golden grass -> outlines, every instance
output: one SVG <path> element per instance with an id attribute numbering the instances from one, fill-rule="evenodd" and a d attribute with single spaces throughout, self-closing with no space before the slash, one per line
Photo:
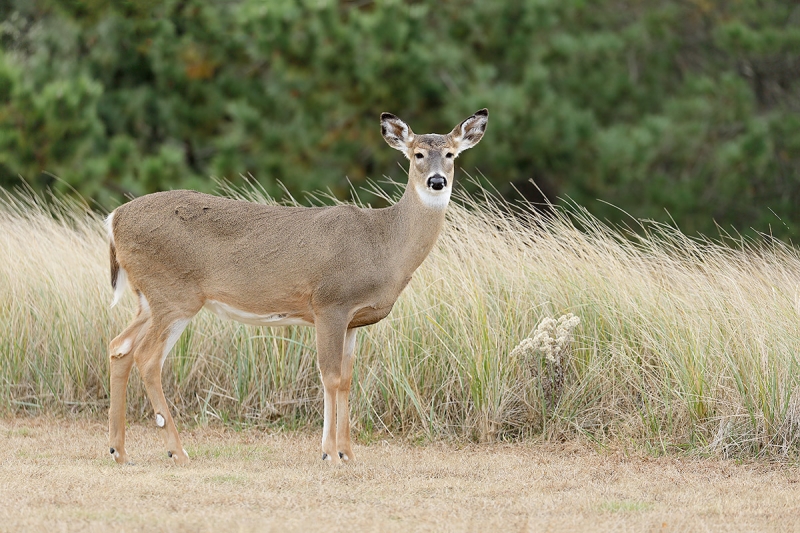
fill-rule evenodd
<path id="1" fill-rule="evenodd" d="M 38 417 L 0 420 L 0 531 L 465 531 L 800 531 L 800 477 L 795 467 L 723 460 L 668 457 L 655 458 L 620 449 L 598 452 L 583 444 L 484 444 L 412 446 L 402 441 L 388 440 L 354 448 L 360 459 L 356 464 L 333 468 L 319 459 L 319 435 L 303 432 L 232 431 L 229 427 L 208 427 L 184 433 L 184 441 L 194 462 L 187 468 L 174 467 L 163 451 L 154 425 L 131 425 L 128 435 L 135 466 L 117 466 L 105 451 L 105 425 L 95 422 Z"/>
<path id="2" fill-rule="evenodd" d="M 417 440 L 485 441 L 579 436 L 603 443 L 625 440 L 653 453 L 679 449 L 741 457 L 796 457 L 800 427 L 800 334 L 800 257 L 794 248 L 767 239 L 728 246 L 685 236 L 671 228 L 646 224 L 642 236 L 611 229 L 574 206 L 547 217 L 528 207 L 513 209 L 489 198 L 479 202 L 463 198 L 448 209 L 448 221 L 438 243 L 386 320 L 359 333 L 351 406 L 355 432 L 362 440 L 404 435 Z M 8 200 L 0 208 L 0 263 L 0 406 L 8 413 L 106 412 L 108 387 L 106 344 L 130 320 L 135 300 L 129 296 L 111 311 L 107 247 L 100 217 L 74 204 L 43 207 L 40 198 Z M 204 312 L 194 319 L 165 365 L 164 387 L 178 419 L 262 427 L 319 425 L 322 401 L 310 328 L 262 329 L 222 322 Z M 581 319 L 556 369 L 540 349 L 513 349 L 532 336 L 543 319 L 556 319 L 571 312 Z M 129 391 L 129 415 L 139 420 L 152 413 L 135 372 Z M 255 191 L 248 192 L 256 201 L 269 201 Z"/>

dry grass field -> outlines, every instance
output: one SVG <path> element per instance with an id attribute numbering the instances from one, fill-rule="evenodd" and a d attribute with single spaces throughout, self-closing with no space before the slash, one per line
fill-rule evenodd
<path id="1" fill-rule="evenodd" d="M 351 404 L 355 435 L 379 433 L 429 441 L 472 442 L 585 439 L 602 443 L 624 441 L 658 454 L 674 451 L 741 459 L 768 458 L 785 461 L 798 457 L 800 445 L 800 251 L 770 238 L 721 242 L 684 236 L 675 228 L 642 223 L 642 235 L 606 226 L 574 205 L 546 216 L 530 206 L 510 206 L 497 200 L 462 196 L 448 208 L 448 222 L 435 248 L 417 272 L 387 319 L 359 332 Z M 107 244 L 101 216 L 82 205 L 62 200 L 0 194 L 0 257 L 14 259 L 0 262 L 0 416 L 108 412 L 108 343 L 132 317 L 135 298 L 129 296 L 111 310 Z M 312 328 L 257 328 L 220 320 L 204 311 L 193 320 L 164 364 L 165 393 L 179 419 L 239 425 L 306 427 L 320 423 L 322 401 Z M 136 371 L 128 394 L 128 417 L 142 422 L 153 414 Z M 245 196 L 255 201 L 273 202 L 255 189 Z"/>
<path id="2" fill-rule="evenodd" d="M 255 430 L 235 431 L 221 427 L 184 431 L 185 442 L 193 462 L 188 468 L 176 468 L 163 452 L 155 427 L 131 425 L 128 443 L 135 465 L 119 467 L 106 452 L 106 427 L 97 421 L 38 418 L 9 418 L 0 422 L 0 531 L 581 531 L 800 531 L 800 472 L 796 466 L 763 462 L 739 463 L 728 460 L 647 456 L 618 447 L 595 449 L 572 441 L 561 444 L 413 445 L 399 441 L 377 442 L 356 447 L 358 463 L 334 468 L 319 459 L 318 435 L 305 432 L 271 433 Z"/>
<path id="3" fill-rule="evenodd" d="M 642 235 L 606 226 L 575 206 L 546 216 L 533 209 L 463 198 L 448 210 L 448 226 L 387 319 L 359 333 L 351 406 L 358 463 L 334 468 L 320 460 L 321 395 L 311 328 L 256 328 L 221 321 L 203 312 L 190 325 L 163 366 L 165 387 L 193 463 L 186 469 L 175 468 L 151 422 L 152 412 L 136 371 L 128 392 L 128 450 L 136 464 L 118 468 L 109 456 L 105 418 L 108 406 L 107 344 L 129 321 L 134 299 L 128 296 L 117 309 L 109 309 L 108 250 L 101 217 L 78 204 L 0 194 L 0 258 L 0 296 L 0 514 L 0 531 L 340 531 L 800 531 L 800 250 L 770 239 L 717 241 L 686 237 L 678 229 L 642 223 Z M 255 190 L 252 200 L 271 202 Z"/>

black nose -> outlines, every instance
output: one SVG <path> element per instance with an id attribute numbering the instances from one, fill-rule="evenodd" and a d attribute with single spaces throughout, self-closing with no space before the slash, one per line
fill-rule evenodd
<path id="1" fill-rule="evenodd" d="M 442 190 L 446 186 L 447 182 L 446 178 L 440 175 L 436 174 L 428 178 L 427 182 L 427 186 L 435 190 Z"/>

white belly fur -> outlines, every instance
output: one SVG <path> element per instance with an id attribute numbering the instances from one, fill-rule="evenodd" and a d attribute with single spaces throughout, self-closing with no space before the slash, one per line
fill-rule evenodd
<path id="1" fill-rule="evenodd" d="M 299 318 L 294 317 L 290 317 L 282 313 L 276 313 L 264 315 L 260 315 L 238 309 L 225 303 L 213 300 L 207 300 L 203 306 L 222 319 L 233 320 L 251 325 L 262 326 L 280 326 L 299 325 L 312 326 L 313 324 Z"/>

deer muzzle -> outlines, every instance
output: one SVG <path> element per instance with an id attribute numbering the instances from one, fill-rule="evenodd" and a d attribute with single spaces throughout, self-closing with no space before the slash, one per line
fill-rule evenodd
<path id="1" fill-rule="evenodd" d="M 434 190 L 439 191 L 445 188 L 447 184 L 447 181 L 445 177 L 438 174 L 436 174 L 429 177 L 427 181 L 427 186 Z"/>

